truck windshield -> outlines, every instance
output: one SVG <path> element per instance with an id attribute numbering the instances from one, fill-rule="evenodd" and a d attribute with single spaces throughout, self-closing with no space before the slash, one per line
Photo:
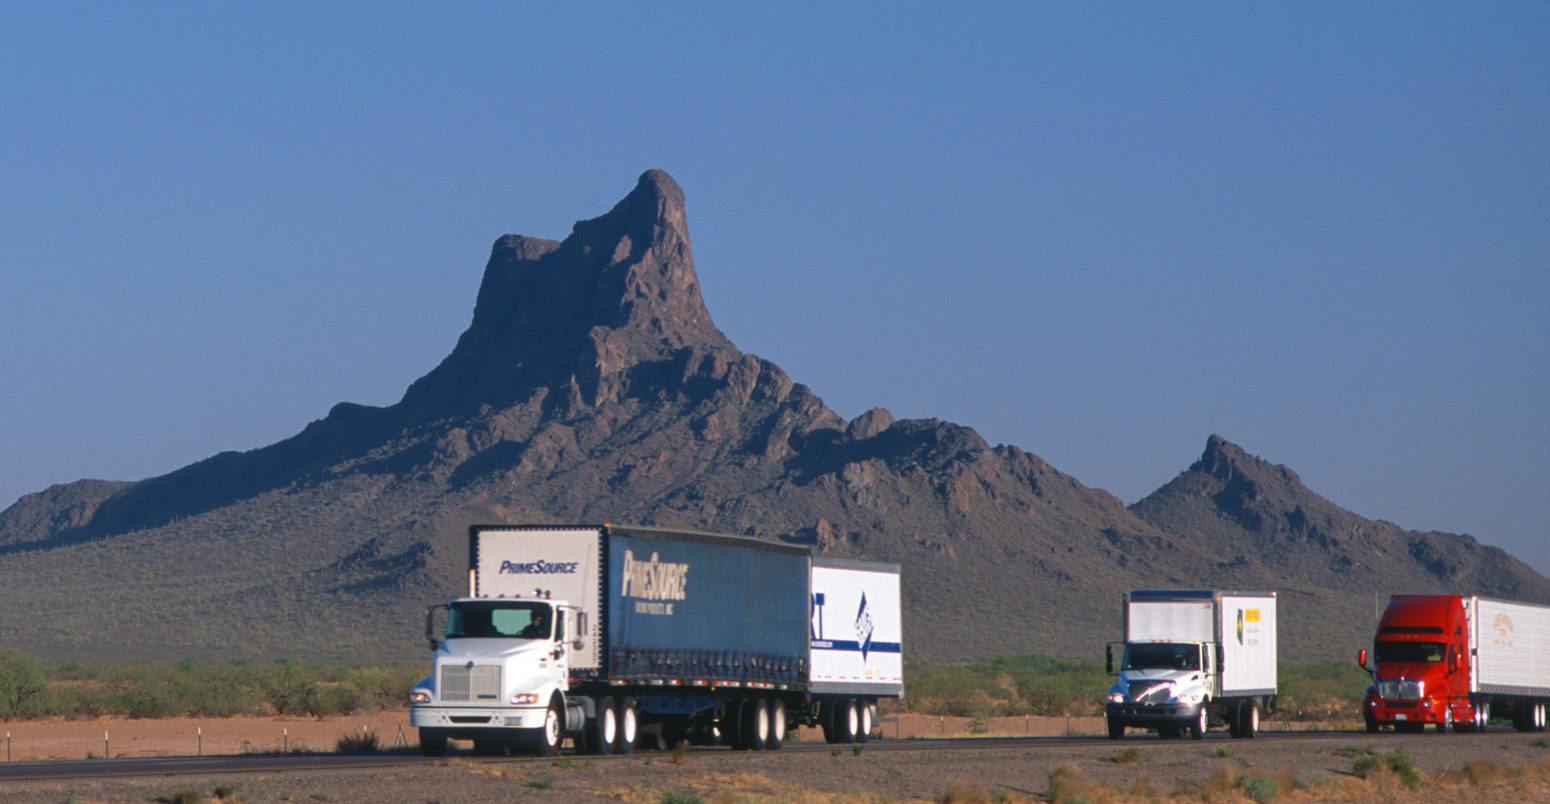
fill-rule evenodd
<path id="1" fill-rule="evenodd" d="M 1199 646 L 1192 644 L 1158 643 L 1133 643 L 1126 646 L 1122 666 L 1122 670 L 1162 669 L 1199 670 Z"/>
<path id="2" fill-rule="evenodd" d="M 550 607 L 544 603 L 509 601 L 456 602 L 450 606 L 447 619 L 447 639 L 466 638 L 510 637 L 532 639 L 547 639 L 551 633 Z"/>
<path id="3" fill-rule="evenodd" d="M 1441 643 L 1423 642 L 1402 642 L 1380 641 L 1375 644 L 1375 658 L 1378 663 L 1392 662 L 1401 663 L 1435 663 L 1443 661 L 1445 654 L 1445 646 Z"/>

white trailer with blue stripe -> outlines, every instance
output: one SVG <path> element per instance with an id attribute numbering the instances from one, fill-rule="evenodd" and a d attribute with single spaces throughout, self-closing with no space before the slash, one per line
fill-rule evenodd
<path id="1" fill-rule="evenodd" d="M 875 722 L 878 698 L 902 696 L 902 640 L 898 565 L 814 558 L 806 547 L 718 534 L 606 525 L 477 525 L 470 527 L 469 594 L 428 611 L 425 633 L 433 648 L 433 674 L 412 689 L 410 721 L 419 731 L 422 752 L 441 755 L 451 740 L 471 740 L 481 754 L 519 750 L 553 756 L 568 737 L 582 753 L 631 752 L 640 736 L 650 735 L 669 747 L 683 741 L 758 750 L 779 748 L 796 724 L 820 727 L 829 742 L 865 742 Z M 443 610 L 445 629 L 434 627 Z"/>
<path id="2" fill-rule="evenodd" d="M 876 722 L 876 701 L 880 698 L 895 698 L 903 696 L 902 630 L 899 565 L 812 557 L 810 570 L 811 608 L 809 692 L 822 704 L 812 716 L 830 742 L 866 741 Z"/>

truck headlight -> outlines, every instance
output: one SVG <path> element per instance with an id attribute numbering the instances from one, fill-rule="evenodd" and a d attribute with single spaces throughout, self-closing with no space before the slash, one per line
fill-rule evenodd
<path id="1" fill-rule="evenodd" d="M 431 702 L 431 695 L 427 690 L 416 689 L 411 692 L 410 699 L 410 704 L 427 704 Z"/>
<path id="2" fill-rule="evenodd" d="M 1176 701 L 1181 704 L 1192 705 L 1199 703 L 1202 699 L 1202 693 L 1189 693 L 1178 695 Z"/>
<path id="3" fill-rule="evenodd" d="M 539 696 L 534 693 L 519 693 L 511 696 L 510 703 L 513 705 L 535 705 L 539 703 Z"/>
<path id="4" fill-rule="evenodd" d="M 1107 701 L 1110 703 L 1123 703 L 1125 698 L 1124 694 L 1122 692 L 1114 691 L 1110 691 L 1107 695 Z"/>

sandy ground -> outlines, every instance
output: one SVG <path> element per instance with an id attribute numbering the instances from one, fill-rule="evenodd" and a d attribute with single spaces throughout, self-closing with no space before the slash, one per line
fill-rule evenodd
<path id="1" fill-rule="evenodd" d="M 825 804 L 875 804 L 879 802 L 1027 802 L 1048 800 L 1058 787 L 1092 804 L 1120 801 L 1251 802 L 1238 779 L 1257 774 L 1277 781 L 1276 801 L 1403 802 L 1550 801 L 1550 751 L 1543 736 L 1498 730 L 1486 735 L 1370 735 L 1354 731 L 1305 739 L 1232 740 L 1214 733 L 1206 741 L 1158 739 L 1145 736 L 1039 745 L 989 745 L 971 751 L 909 745 L 909 737 L 962 734 L 970 724 L 964 719 L 908 716 L 883 724 L 885 733 L 897 728 L 903 739 L 859 748 L 838 746 L 812 751 L 692 753 L 678 758 L 662 753 L 613 758 L 563 756 L 557 759 L 476 759 L 463 750 L 433 764 L 411 767 L 329 772 L 243 773 L 0 784 L 0 802 L 69 802 L 73 804 L 125 804 L 150 801 L 299 802 L 420 802 L 442 804 L 535 800 L 556 804 L 591 802 L 745 804 L 792 801 Z M 25 728 L 34 742 L 51 733 L 69 757 L 84 756 L 103 731 L 122 730 L 126 751 L 145 751 L 145 755 L 188 753 L 188 731 L 204 728 L 207 754 L 219 746 L 229 750 L 266 750 L 286 736 L 296 744 L 329 751 L 340 735 L 364 727 L 394 736 L 406 713 L 386 712 L 373 716 L 325 720 L 125 721 L 4 725 L 16 738 Z M 1353 758 L 1365 751 L 1403 751 L 1425 777 L 1415 791 L 1390 772 L 1363 779 L 1353 776 Z M 1098 734 L 1099 720 L 1008 718 L 989 723 L 991 731 L 1006 735 Z"/>
<path id="2" fill-rule="evenodd" d="M 418 744 L 417 731 L 409 725 L 407 709 L 329 718 L 207 718 L 51 720 L 0 723 L 7 744 L 0 747 L 7 761 L 125 757 L 186 756 L 297 751 L 334 751 L 342 737 L 373 731 L 383 748 Z M 1012 718 L 993 718 L 985 724 L 987 733 L 1008 736 L 1048 736 L 1068 734 L 1101 734 L 1102 718 Z M 968 718 L 904 715 L 883 721 L 878 728 L 886 739 L 970 735 Z M 801 728 L 798 739 L 822 741 L 817 731 Z"/>

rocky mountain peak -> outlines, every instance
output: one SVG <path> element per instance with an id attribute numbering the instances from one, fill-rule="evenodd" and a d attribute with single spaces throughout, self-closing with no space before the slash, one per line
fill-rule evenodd
<path id="1" fill-rule="evenodd" d="M 1188 471 L 1203 473 L 1225 483 L 1230 483 L 1236 480 L 1262 483 L 1268 481 L 1295 487 L 1301 487 L 1301 479 L 1285 465 L 1272 464 L 1247 452 L 1240 447 L 1219 435 L 1213 434 L 1209 438 L 1202 456 L 1190 467 Z"/>
<path id="2" fill-rule="evenodd" d="M 504 405 L 525 398 L 536 388 L 575 388 L 580 399 L 595 401 L 609 380 L 641 364 L 668 360 L 684 349 L 737 352 L 731 342 L 716 328 L 702 298 L 692 256 L 682 190 L 665 171 L 649 170 L 640 177 L 635 188 L 605 215 L 575 223 L 571 234 L 562 242 L 508 234 L 496 240 L 480 288 L 471 325 L 442 364 L 409 388 L 400 406 L 422 417 L 439 415 L 482 404 Z"/>

